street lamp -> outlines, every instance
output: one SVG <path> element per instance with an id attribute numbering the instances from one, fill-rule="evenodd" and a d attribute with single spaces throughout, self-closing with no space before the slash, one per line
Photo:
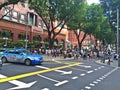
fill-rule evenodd
<path id="1" fill-rule="evenodd" d="M 7 42 L 8 38 L 7 37 L 3 37 L 3 40 L 5 40 L 5 42 L 4 46 L 6 47 L 7 46 Z"/>
<path id="2" fill-rule="evenodd" d="M 28 34 L 28 14 L 27 17 L 26 24 L 26 28 L 25 41 L 25 49 L 27 49 L 28 45 L 28 36 L 27 38 Z"/>
<path id="3" fill-rule="evenodd" d="M 117 54 L 119 54 L 119 46 L 120 48 L 119 43 L 119 9 L 117 7 Z M 120 68 L 120 59 L 118 59 L 118 65 Z"/>
<path id="4" fill-rule="evenodd" d="M 117 28 L 117 33 L 116 37 L 117 39 L 116 48 L 116 52 L 119 56 L 119 50 L 120 46 L 119 42 L 120 44 L 119 39 L 120 39 L 119 36 L 120 36 L 119 33 L 119 28 L 120 30 L 119 25 L 119 9 L 117 7 L 117 23 L 113 22 L 112 24 L 116 26 L 114 27 Z M 118 59 L 118 65 L 120 68 L 120 59 Z"/>

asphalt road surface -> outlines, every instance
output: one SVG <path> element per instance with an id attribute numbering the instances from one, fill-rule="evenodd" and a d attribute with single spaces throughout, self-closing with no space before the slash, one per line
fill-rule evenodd
<path id="1" fill-rule="evenodd" d="M 97 62 L 86 60 L 65 60 L 67 61 L 61 60 L 63 61 L 49 61 L 45 62 L 41 65 L 27 66 L 22 64 L 10 63 L 5 63 L 3 66 L 2 70 L 0 70 L 0 90 L 120 90 L 120 68 L 116 67 L 113 67 L 96 63 Z"/>

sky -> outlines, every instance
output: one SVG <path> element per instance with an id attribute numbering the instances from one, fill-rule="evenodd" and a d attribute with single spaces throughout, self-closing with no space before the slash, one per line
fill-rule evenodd
<path id="1" fill-rule="evenodd" d="M 99 0 L 87 0 L 88 4 L 97 3 L 99 3 Z"/>

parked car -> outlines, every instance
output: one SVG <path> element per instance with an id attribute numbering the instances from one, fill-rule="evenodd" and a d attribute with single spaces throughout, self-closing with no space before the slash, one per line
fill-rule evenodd
<path id="1" fill-rule="evenodd" d="M 0 48 L 0 57 L 1 57 L 3 53 L 6 49 L 4 48 Z"/>
<path id="2" fill-rule="evenodd" d="M 14 48 L 13 49 L 5 50 L 2 55 L 1 58 L 1 59 L 3 63 L 10 62 L 23 63 L 27 65 L 31 65 L 40 64 L 43 62 L 43 57 L 41 55 L 32 53 L 31 52 L 27 50 L 22 48 L 22 49 L 17 48 L 19 49 Z"/>
<path id="3" fill-rule="evenodd" d="M 2 62 L 0 58 L 0 71 L 2 67 Z"/>

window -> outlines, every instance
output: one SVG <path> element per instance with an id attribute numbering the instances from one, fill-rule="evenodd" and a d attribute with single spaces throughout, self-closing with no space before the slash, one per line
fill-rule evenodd
<path id="1" fill-rule="evenodd" d="M 17 17 L 16 18 L 18 17 L 18 12 L 14 11 L 13 12 L 13 17 Z"/>
<path id="2" fill-rule="evenodd" d="M 20 19 L 25 20 L 25 16 L 26 15 L 22 14 L 20 15 Z"/>
<path id="3" fill-rule="evenodd" d="M 19 22 L 23 24 L 25 24 L 25 21 L 21 20 Z"/>
<path id="4" fill-rule="evenodd" d="M 42 20 L 39 20 L 38 24 L 38 28 L 42 28 Z"/>
<path id="5" fill-rule="evenodd" d="M 47 30 L 45 29 L 47 29 L 45 23 L 43 26 L 43 29 Z"/>
<path id="6" fill-rule="evenodd" d="M 33 25 L 34 23 L 34 14 L 32 13 L 29 14 L 29 19 L 28 23 Z"/>
<path id="7" fill-rule="evenodd" d="M 17 22 L 18 22 L 18 12 L 14 11 L 13 11 L 12 15 L 13 13 L 12 21 Z"/>
<path id="8" fill-rule="evenodd" d="M 4 13 L 5 17 L 4 15 L 3 19 L 10 20 L 10 10 L 8 8 L 4 10 Z"/>
<path id="9" fill-rule="evenodd" d="M 18 35 L 18 39 L 21 40 L 25 40 L 26 36 L 26 34 L 25 33 L 21 33 Z"/>
<path id="10" fill-rule="evenodd" d="M 12 21 L 17 22 L 19 21 L 15 18 L 12 18 Z"/>
<path id="11" fill-rule="evenodd" d="M 37 15 L 36 15 L 33 13 L 28 13 L 29 18 L 28 19 L 28 24 L 35 25 L 33 26 L 37 26 Z"/>
<path id="12" fill-rule="evenodd" d="M 20 18 L 19 22 L 23 24 L 25 24 L 25 15 L 24 14 L 20 14 Z"/>
<path id="13" fill-rule="evenodd" d="M 10 11 L 7 7 L 7 9 L 5 9 L 4 14 L 8 16 L 10 15 Z"/>
<path id="14" fill-rule="evenodd" d="M 4 16 L 3 19 L 10 20 L 10 17 L 8 16 Z"/>

